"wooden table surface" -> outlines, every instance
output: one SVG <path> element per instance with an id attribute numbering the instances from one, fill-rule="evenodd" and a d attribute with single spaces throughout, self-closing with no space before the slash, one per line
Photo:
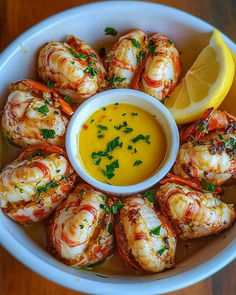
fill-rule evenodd
<path id="1" fill-rule="evenodd" d="M 79 0 L 50 0 L 0 0 L 0 51 L 2 50 L 20 34 L 33 25 L 42 20 L 62 10 L 93 1 Z M 50 295 L 48 294 L 67 295 L 82 294 L 67 289 L 53 283 L 41 277 L 24 266 L 15 259 L 0 246 L 0 295 Z M 160 0 L 158 1 L 152 1 L 175 7 L 183 10 L 203 19 L 221 30 L 233 40 L 236 41 L 236 0 Z M 211 277 L 203 281 L 185 289 L 171 293 L 171 295 L 200 295 L 221 295 L 225 294 L 230 295 L 236 295 L 236 281 L 235 277 L 236 269 L 236 260 L 222 270 Z"/>

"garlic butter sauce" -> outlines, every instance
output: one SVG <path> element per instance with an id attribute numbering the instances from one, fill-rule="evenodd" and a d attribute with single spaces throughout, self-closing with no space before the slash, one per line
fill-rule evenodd
<path id="1" fill-rule="evenodd" d="M 153 115 L 138 107 L 133 105 L 116 103 L 101 108 L 91 115 L 84 124 L 81 131 L 77 136 L 78 146 L 78 160 L 82 162 L 85 170 L 93 177 L 99 181 L 113 185 L 123 186 L 137 184 L 147 179 L 157 171 L 165 157 L 167 147 L 166 138 L 163 130 L 157 120 Z"/>

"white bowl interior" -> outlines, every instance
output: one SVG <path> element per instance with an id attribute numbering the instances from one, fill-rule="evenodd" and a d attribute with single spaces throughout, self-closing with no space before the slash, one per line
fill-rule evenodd
<path id="1" fill-rule="evenodd" d="M 202 21 L 190 15 L 172 8 L 156 4 L 128 1 L 118 2 L 102 2 L 75 8 L 61 13 L 52 17 L 37 25 L 22 35 L 3 52 L 0 57 L 0 105 L 3 106 L 5 102 L 9 85 L 13 81 L 25 78 L 37 78 L 36 69 L 36 58 L 40 47 L 46 42 L 53 40 L 64 40 L 69 34 L 73 34 L 98 48 L 115 41 L 118 37 L 104 36 L 104 28 L 108 26 L 116 28 L 120 34 L 133 29 L 139 28 L 149 32 L 161 32 L 173 39 L 182 54 L 183 73 L 188 69 L 204 46 L 208 43 L 213 27 Z M 206 277 L 224 266 L 236 256 L 236 226 L 218 236 L 199 251 L 177 265 L 175 269 L 158 274 L 145 276 L 132 277 L 118 276 L 109 276 L 109 279 L 100 277 L 93 273 L 67 267 L 55 259 L 31 240 L 19 226 L 0 212 L 0 240 L 4 247 L 18 259 L 35 271 L 53 281 L 75 290 L 95 294 L 137 294 L 158 294 L 172 291 L 194 283 Z M 224 36 L 226 42 L 236 55 L 236 47 L 233 42 Z M 232 88 L 236 89 L 236 82 Z"/>
<path id="2" fill-rule="evenodd" d="M 149 188 L 155 184 L 165 176 L 171 168 L 175 161 L 179 146 L 179 135 L 177 126 L 170 113 L 164 105 L 152 97 L 142 92 L 129 89 L 115 89 L 102 92 L 92 97 L 84 103 L 78 108 L 70 121 L 67 131 L 66 138 L 66 149 L 70 160 L 73 167 L 84 180 L 99 189 L 105 192 L 121 195 L 128 195 L 143 191 Z M 83 125 L 92 114 L 100 108 L 109 105 L 117 103 L 128 103 L 139 107 L 154 115 L 164 131 L 167 143 L 167 148 L 165 156 L 157 172 L 148 179 L 138 184 L 127 186 L 114 186 L 103 183 L 95 179 L 86 172 L 81 161 L 79 155 L 79 150 L 78 148 L 79 144 L 77 136 L 80 132 Z"/>

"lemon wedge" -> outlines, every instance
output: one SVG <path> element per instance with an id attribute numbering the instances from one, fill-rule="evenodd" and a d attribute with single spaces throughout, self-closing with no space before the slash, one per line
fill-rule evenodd
<path id="1" fill-rule="evenodd" d="M 213 33 L 208 46 L 203 49 L 192 66 L 181 81 L 180 83 L 165 101 L 165 105 L 169 110 L 173 116 L 177 124 L 182 124 L 191 122 L 199 118 L 207 108 L 212 107 L 217 108 L 224 99 L 230 89 L 233 81 L 235 66 L 230 50 L 224 42 L 219 31 L 215 30 Z"/>

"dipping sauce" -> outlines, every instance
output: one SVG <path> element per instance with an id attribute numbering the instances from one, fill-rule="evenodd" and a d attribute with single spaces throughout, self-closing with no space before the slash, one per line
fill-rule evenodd
<path id="1" fill-rule="evenodd" d="M 123 186 L 136 184 L 145 180 L 156 172 L 164 159 L 167 146 L 164 132 L 157 120 L 153 115 L 140 108 L 133 105 L 116 103 L 100 109 L 90 116 L 83 126 L 81 131 L 77 136 L 79 150 L 78 157 L 87 173 L 99 181 L 113 185 Z"/>

